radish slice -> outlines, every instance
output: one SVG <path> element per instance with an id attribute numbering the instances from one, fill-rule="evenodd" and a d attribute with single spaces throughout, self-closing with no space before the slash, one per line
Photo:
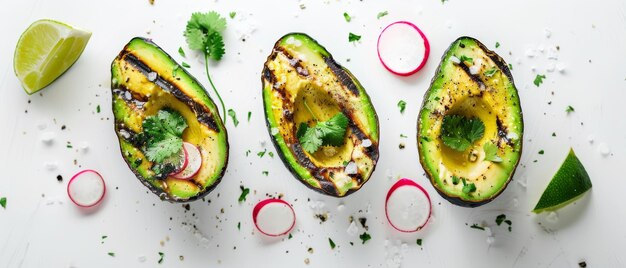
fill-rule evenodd
<path id="1" fill-rule="evenodd" d="M 409 179 L 403 178 L 394 184 L 390 189 L 386 197 L 385 212 L 388 220 L 392 227 L 401 232 L 414 232 L 419 230 L 425 226 L 429 219 L 431 214 L 431 204 L 429 195 L 420 185 Z"/>
<path id="2" fill-rule="evenodd" d="M 202 155 L 200 151 L 196 146 L 192 144 L 187 142 L 183 142 L 183 147 L 185 152 L 186 158 L 185 162 L 186 162 L 185 168 L 181 172 L 170 175 L 174 178 L 186 180 L 190 179 L 196 175 L 200 169 L 202 165 Z"/>
<path id="3" fill-rule="evenodd" d="M 183 143 L 183 148 L 182 152 L 183 154 L 182 158 L 183 162 L 179 169 L 178 169 L 171 173 L 171 175 L 173 175 L 181 172 L 186 169 L 187 166 L 189 161 L 188 152 Z"/>
<path id="4" fill-rule="evenodd" d="M 284 235 L 290 232 L 293 227 L 294 227 L 296 218 L 293 208 L 286 202 L 280 199 L 267 199 L 257 203 L 253 210 L 253 221 L 258 230 L 262 233 L 269 236 L 277 236 Z"/>
<path id="5" fill-rule="evenodd" d="M 69 182 L 67 188 L 68 195 L 72 202 L 81 207 L 91 207 L 99 203 L 104 197 L 106 190 L 105 182 L 100 174 L 93 170 L 83 170 L 73 176 Z"/>
<path id="6" fill-rule="evenodd" d="M 383 30 L 379 36 L 377 45 L 378 57 L 385 68 L 389 71 L 397 75 L 404 76 L 412 75 L 421 69 L 425 65 L 429 55 L 430 49 L 429 43 L 426 37 L 418 27 L 412 23 L 407 21 L 398 21 L 389 25 Z"/>

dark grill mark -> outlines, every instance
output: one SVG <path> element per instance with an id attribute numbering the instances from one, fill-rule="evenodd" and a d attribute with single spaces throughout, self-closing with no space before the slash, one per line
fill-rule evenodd
<path id="1" fill-rule="evenodd" d="M 481 89 L 486 89 L 486 87 L 485 83 L 479 76 L 471 74 L 470 70 L 469 72 L 469 67 L 468 67 L 462 62 L 458 64 L 457 64 L 471 79 L 472 81 L 476 82 Z"/>
<path id="2" fill-rule="evenodd" d="M 278 53 L 279 52 L 289 59 L 290 66 L 292 66 L 300 76 L 307 77 L 310 73 L 307 68 L 302 65 L 301 60 L 293 57 L 284 47 L 278 46 L 274 48 L 274 53 Z M 277 55 L 272 56 L 275 58 L 276 56 Z"/>
<path id="3" fill-rule="evenodd" d="M 210 111 L 204 106 L 194 101 L 187 95 L 177 87 L 157 74 L 156 78 L 153 82 L 165 91 L 170 93 L 179 100 L 187 105 L 196 115 L 198 121 L 216 132 L 220 132 L 220 131 Z M 148 66 L 134 55 L 129 53 L 123 56 L 123 60 L 137 68 L 143 75 L 147 77 L 149 73 L 154 72 Z M 181 68 L 176 71 L 183 72 L 187 72 Z"/>
<path id="4" fill-rule="evenodd" d="M 332 57 L 324 57 L 324 60 L 334 74 L 334 75 L 338 77 L 340 83 L 344 85 L 353 95 L 359 97 L 360 93 L 357 86 L 355 84 L 350 75 L 338 64 L 334 61 Z"/>
<path id="5" fill-rule="evenodd" d="M 503 141 L 511 147 L 514 145 L 512 141 L 507 138 L 507 136 L 508 132 L 506 128 L 503 124 L 500 118 L 501 117 L 496 117 L 497 130 L 498 136 Z"/>

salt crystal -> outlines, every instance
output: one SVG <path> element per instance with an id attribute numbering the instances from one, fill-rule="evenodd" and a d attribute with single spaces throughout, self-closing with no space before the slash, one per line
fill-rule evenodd
<path id="1" fill-rule="evenodd" d="M 556 223 L 558 220 L 558 214 L 556 212 L 552 211 L 546 216 L 546 220 L 552 223 Z"/>
<path id="2" fill-rule="evenodd" d="M 359 230 L 358 229 L 358 225 L 357 227 L 356 221 L 352 221 L 352 222 L 349 226 L 347 230 L 348 235 L 352 236 L 356 236 L 357 235 Z"/>
<path id="3" fill-rule="evenodd" d="M 40 138 L 43 143 L 47 145 L 51 145 L 53 143 L 55 135 L 55 133 L 53 132 L 47 131 L 49 132 L 43 132 L 45 133 L 41 134 Z"/>
<path id="4" fill-rule="evenodd" d="M 449 58 L 451 62 L 458 64 L 460 64 L 460 59 L 454 56 L 452 56 Z"/>
<path id="5" fill-rule="evenodd" d="M 365 147 L 370 147 L 372 145 L 372 141 L 370 139 L 366 139 L 362 141 L 362 146 Z"/>
<path id="6" fill-rule="evenodd" d="M 601 155 L 605 157 L 609 155 L 611 151 L 610 150 L 609 146 L 606 143 L 602 142 L 601 144 L 600 142 L 598 149 Z"/>
<path id="7" fill-rule="evenodd" d="M 546 69 L 546 71 L 552 73 L 550 72 L 554 72 L 554 71 L 556 67 L 557 66 L 553 63 L 549 63 Z"/>
<path id="8" fill-rule="evenodd" d="M 544 35 L 546 38 L 550 38 L 552 33 L 549 29 L 544 29 Z"/>
<path id="9" fill-rule="evenodd" d="M 527 177 L 524 175 L 520 177 L 516 180 L 518 185 L 523 188 L 525 189 L 527 186 Z"/>
<path id="10" fill-rule="evenodd" d="M 137 259 L 138 261 L 142 263 L 145 262 L 147 258 L 145 257 L 147 256 L 139 256 Z"/>
<path id="11" fill-rule="evenodd" d="M 339 204 L 337 207 L 337 211 L 341 211 L 345 210 L 345 205 L 343 204 Z"/>
<path id="12" fill-rule="evenodd" d="M 589 135 L 587 138 L 588 142 L 591 144 L 595 143 L 594 142 L 595 137 L 593 135 Z"/>
<path id="13" fill-rule="evenodd" d="M 565 66 L 566 68 L 565 64 L 559 63 L 557 63 L 556 66 L 557 71 L 559 71 L 561 73 L 565 73 Z"/>
<path id="14" fill-rule="evenodd" d="M 490 245 L 494 243 L 495 241 L 495 237 L 492 236 L 488 236 L 486 240 L 487 244 Z"/>
<path id="15" fill-rule="evenodd" d="M 273 136 L 279 133 L 279 129 L 275 127 L 272 127 L 270 131 L 271 131 L 271 135 Z"/>
<path id="16" fill-rule="evenodd" d="M 58 162 L 54 161 L 50 161 L 52 162 L 46 162 L 44 163 L 44 167 L 47 169 L 45 170 L 52 171 L 56 170 L 58 166 Z"/>
<path id="17" fill-rule="evenodd" d="M 344 172 L 349 175 L 356 174 L 357 174 L 357 169 L 358 169 L 357 165 L 354 161 L 350 161 L 346 166 Z"/>
<path id="18" fill-rule="evenodd" d="M 150 82 L 151 80 L 151 82 L 156 80 L 157 76 L 157 73 L 155 72 L 152 72 L 148 73 L 147 77 Z"/>

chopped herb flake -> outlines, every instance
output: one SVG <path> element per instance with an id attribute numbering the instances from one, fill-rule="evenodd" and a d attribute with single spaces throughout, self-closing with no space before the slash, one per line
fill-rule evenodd
<path id="1" fill-rule="evenodd" d="M 505 219 L 506 219 L 506 215 L 505 214 L 501 214 L 496 217 L 495 221 L 498 226 L 500 226 Z"/>
<path id="2" fill-rule="evenodd" d="M 239 123 L 239 121 L 237 119 L 235 111 L 233 109 L 229 109 L 228 112 L 228 114 L 232 119 L 234 126 L 237 127 Z"/>
<path id="3" fill-rule="evenodd" d="M 269 174 L 269 172 L 267 171 L 262 171 L 262 173 L 263 175 L 268 176 Z"/>
<path id="4" fill-rule="evenodd" d="M 475 192 L 477 189 L 474 183 L 466 183 L 466 180 L 463 178 L 461 178 L 463 185 L 462 192 L 466 194 L 469 194 Z"/>
<path id="5" fill-rule="evenodd" d="M 6 197 L 2 197 L 1 199 L 0 197 L 0 206 L 1 206 L 5 209 L 6 209 L 7 199 Z"/>
<path id="6" fill-rule="evenodd" d="M 502 158 L 498 156 L 498 148 L 494 143 L 488 142 L 486 143 L 485 143 L 483 147 L 485 154 L 485 158 L 483 158 L 487 161 L 490 161 L 496 163 L 502 162 L 503 160 Z"/>
<path id="7" fill-rule="evenodd" d="M 575 111 L 575 109 L 570 105 L 568 105 L 565 111 L 567 112 L 565 113 L 569 113 L 568 114 Z"/>
<path id="8" fill-rule="evenodd" d="M 250 189 L 249 188 L 245 188 L 242 184 L 240 187 L 240 188 L 242 192 L 240 195 L 238 200 L 240 203 L 246 201 L 246 198 L 250 191 Z"/>
<path id="9" fill-rule="evenodd" d="M 190 68 L 191 66 L 185 62 L 182 62 L 182 66 L 185 68 Z"/>
<path id="10" fill-rule="evenodd" d="M 543 155 L 544 154 L 544 150 L 540 150 L 538 153 L 538 154 Z"/>
<path id="11" fill-rule="evenodd" d="M 328 238 L 331 249 L 333 249 L 337 246 L 336 245 L 332 239 L 330 238 Z"/>
<path id="12" fill-rule="evenodd" d="M 100 113 L 101 112 L 101 108 L 100 105 L 97 105 L 96 110 L 97 113 Z"/>
<path id="13" fill-rule="evenodd" d="M 162 263 L 164 259 L 164 255 L 166 255 L 162 252 L 158 252 L 158 253 L 160 257 L 158 261 L 158 264 L 161 264 Z"/>
<path id="14" fill-rule="evenodd" d="M 179 55 L 183 57 L 184 59 L 186 56 L 186 55 L 182 47 L 179 47 L 178 51 Z"/>
<path id="15" fill-rule="evenodd" d="M 257 157 L 258 156 L 261 158 L 264 156 L 267 151 L 267 149 L 264 149 L 264 151 L 261 151 L 257 153 Z"/>
<path id="16" fill-rule="evenodd" d="M 476 224 L 474 224 L 470 226 L 470 228 L 482 230 L 485 230 L 485 228 Z"/>
<path id="17" fill-rule="evenodd" d="M 491 77 L 497 72 L 497 68 L 494 67 L 488 70 L 483 73 L 485 77 Z"/>
<path id="18" fill-rule="evenodd" d="M 232 19 L 234 19 L 235 15 L 236 17 L 236 12 L 232 11 L 234 12 L 230 12 L 229 15 L 229 17 Z"/>
<path id="19" fill-rule="evenodd" d="M 108 255 L 112 257 L 115 257 L 115 253 L 113 252 L 108 252 Z"/>
<path id="20" fill-rule="evenodd" d="M 345 13 L 344 11 L 343 16 L 346 22 L 350 22 L 351 21 L 351 17 L 346 11 Z"/>
<path id="21" fill-rule="evenodd" d="M 388 15 L 388 11 L 381 11 L 383 12 L 379 12 L 377 15 L 377 19 L 379 19 L 387 15 Z"/>
<path id="22" fill-rule="evenodd" d="M 237 227 L 238 230 L 242 229 L 241 228 L 241 222 L 238 222 Z"/>
<path id="23" fill-rule="evenodd" d="M 544 80 L 546 77 L 545 75 L 541 75 L 537 74 L 533 82 L 535 86 L 539 87 L 543 82 L 543 78 Z"/>
<path id="24" fill-rule="evenodd" d="M 404 112 L 406 108 L 406 104 L 407 104 L 404 100 L 400 100 L 397 104 L 398 108 L 399 106 L 400 112 L 400 113 L 404 113 Z"/>
<path id="25" fill-rule="evenodd" d="M 461 55 L 459 59 L 461 63 L 466 62 L 472 64 L 473 64 L 473 58 L 469 57 L 465 55 Z"/>
<path id="26" fill-rule="evenodd" d="M 499 48 L 500 47 L 500 43 L 498 42 L 495 43 L 495 48 Z"/>
<path id="27" fill-rule="evenodd" d="M 252 113 L 250 110 L 247 115 L 247 121 L 250 122 L 251 117 Z"/>
<path id="28" fill-rule="evenodd" d="M 417 245 L 422 246 L 422 239 L 417 239 L 416 241 Z"/>
<path id="29" fill-rule="evenodd" d="M 348 37 L 349 42 L 355 42 L 360 40 L 362 36 L 358 35 L 355 34 L 351 32 L 349 34 L 349 39 Z"/>
<path id="30" fill-rule="evenodd" d="M 364 243 L 372 238 L 371 237 L 367 232 L 362 233 L 364 234 L 359 235 L 359 237 L 362 241 L 362 244 L 366 244 Z"/>

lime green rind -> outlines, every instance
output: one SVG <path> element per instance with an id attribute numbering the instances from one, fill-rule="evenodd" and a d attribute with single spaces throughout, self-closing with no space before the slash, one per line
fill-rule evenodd
<path id="1" fill-rule="evenodd" d="M 532 212 L 537 214 L 546 211 L 553 211 L 561 208 L 579 199 L 588 191 L 593 187 L 589 176 L 583 165 L 577 157 L 571 148 L 568 155 L 546 188 Z"/>

